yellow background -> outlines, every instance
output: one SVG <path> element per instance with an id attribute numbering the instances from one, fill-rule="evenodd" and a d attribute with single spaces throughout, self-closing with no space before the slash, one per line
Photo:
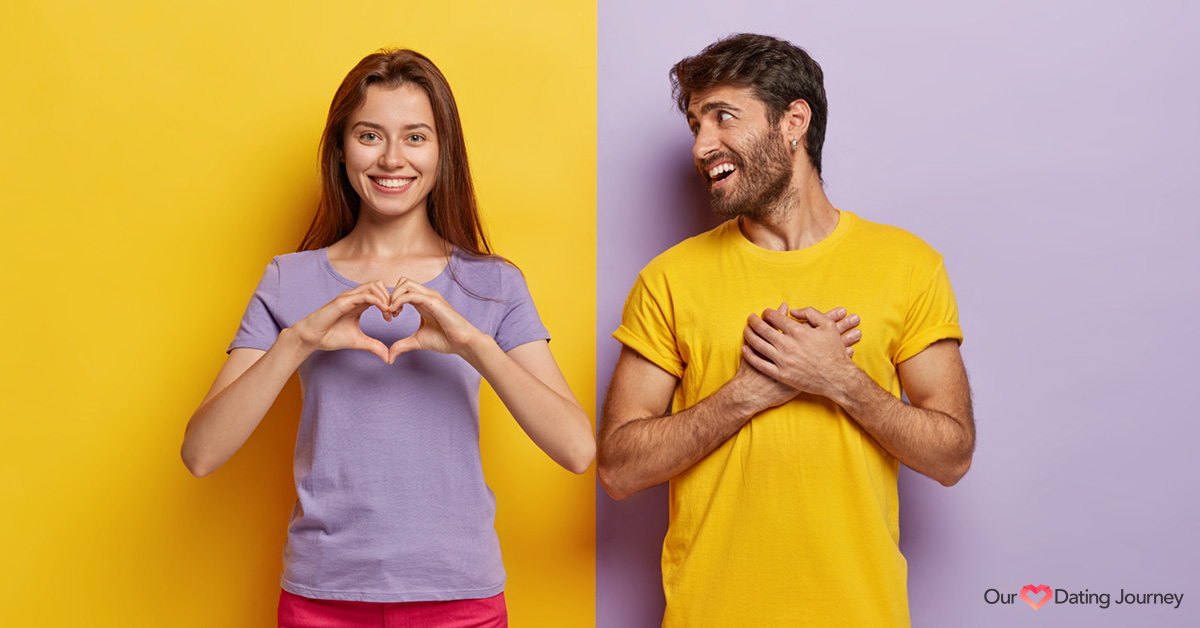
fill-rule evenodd
<path id="1" fill-rule="evenodd" d="M 0 326 L 6 338 L 0 396 L 0 626 L 273 626 L 282 546 L 292 500 L 291 459 L 299 402 L 294 380 L 243 450 L 212 477 L 194 479 L 177 456 L 184 426 L 224 359 L 224 350 L 264 266 L 272 255 L 294 250 L 312 215 L 317 193 L 316 147 L 329 101 L 341 78 L 359 58 L 381 46 L 411 47 L 431 57 L 446 74 L 458 98 L 481 202 L 496 249 L 522 267 L 553 339 L 552 348 L 585 409 L 594 408 L 595 144 L 596 4 L 559 2 L 291 2 L 97 3 L 6 0 L 0 9 L 0 132 L 1 282 Z M 483 427 L 485 469 L 500 506 L 497 523 L 509 576 L 507 595 L 513 626 L 593 626 L 593 478 L 571 476 L 535 448 L 485 389 Z"/>

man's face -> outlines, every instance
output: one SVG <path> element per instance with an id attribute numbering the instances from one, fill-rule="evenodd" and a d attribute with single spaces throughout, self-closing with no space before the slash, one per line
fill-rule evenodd
<path id="1" fill-rule="evenodd" d="M 696 168 L 709 186 L 713 212 L 720 217 L 729 218 L 743 215 L 759 221 L 774 212 L 790 185 L 793 171 L 792 155 L 778 126 L 770 123 L 765 105 L 746 87 L 724 85 L 693 95 L 686 116 L 695 137 L 693 152 Z"/>

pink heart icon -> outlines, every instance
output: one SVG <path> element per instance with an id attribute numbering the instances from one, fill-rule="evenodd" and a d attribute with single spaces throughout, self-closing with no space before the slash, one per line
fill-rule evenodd
<path id="1" fill-rule="evenodd" d="M 1021 599 L 1030 605 L 1035 611 L 1051 599 L 1051 589 L 1045 584 L 1036 586 L 1032 585 L 1027 585 L 1022 588 L 1020 594 Z"/>

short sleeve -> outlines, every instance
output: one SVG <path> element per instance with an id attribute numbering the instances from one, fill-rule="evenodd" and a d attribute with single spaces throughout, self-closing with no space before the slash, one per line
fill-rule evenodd
<path id="1" fill-rule="evenodd" d="M 671 299 L 665 281 L 647 280 L 647 270 L 638 276 L 624 306 L 621 326 L 613 333 L 613 337 L 664 370 L 682 380 L 685 365 L 680 353 L 676 339 L 674 314 L 669 305 Z"/>
<path id="2" fill-rule="evenodd" d="M 250 348 L 266 351 L 272 346 L 282 329 L 275 316 L 275 309 L 278 303 L 280 279 L 278 262 L 273 259 L 266 269 L 243 315 L 237 333 L 227 349 L 227 353 L 237 348 Z"/>
<path id="3" fill-rule="evenodd" d="M 506 352 L 518 346 L 538 340 L 549 340 L 550 336 L 541 321 L 524 278 L 517 268 L 505 264 L 501 269 L 500 277 L 502 289 L 504 308 L 494 338 L 502 350 Z"/>
<path id="4" fill-rule="evenodd" d="M 957 305 L 946 269 L 939 257 L 936 267 L 924 278 L 915 277 L 914 286 L 920 286 L 911 294 L 902 337 L 893 362 L 898 364 L 916 355 L 935 342 L 945 339 L 954 339 L 961 344 L 963 336 L 959 323 Z"/>

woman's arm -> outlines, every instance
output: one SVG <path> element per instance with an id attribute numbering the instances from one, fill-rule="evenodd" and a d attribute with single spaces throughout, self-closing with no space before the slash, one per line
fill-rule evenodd
<path id="1" fill-rule="evenodd" d="M 245 348 L 234 349 L 220 371 L 213 385 L 186 426 L 181 453 L 185 466 L 199 478 L 217 470 L 236 453 L 257 427 L 292 374 L 307 357 L 317 350 L 358 349 L 373 353 L 385 361 L 391 362 L 386 345 L 362 333 L 357 318 L 370 306 L 378 307 L 388 319 L 395 313 L 389 305 L 387 291 L 382 282 L 371 282 L 344 292 L 329 303 L 281 332 L 267 352 Z"/>
<path id="2" fill-rule="evenodd" d="M 268 351 L 245 348 L 234 349 L 227 359 L 208 393 L 187 424 L 181 454 L 184 464 L 193 475 L 200 477 L 210 474 L 230 459 L 255 430 L 292 374 L 303 360 L 302 353 L 294 339 L 294 333 L 286 328 Z"/>
<path id="3" fill-rule="evenodd" d="M 573 473 L 581 474 L 591 465 L 596 449 L 591 423 L 562 374 L 545 339 L 516 346 L 505 354 L 491 337 L 481 333 L 461 354 L 490 384 L 521 427 L 536 445 L 557 463 Z"/>
<path id="4" fill-rule="evenodd" d="M 504 404 L 534 443 L 561 466 L 577 474 L 584 473 L 595 456 L 595 443 L 590 421 L 567 384 L 545 340 L 526 343 L 504 352 L 494 339 L 476 328 L 449 305 L 438 292 L 411 280 L 402 279 L 391 295 L 391 306 L 397 309 L 409 303 L 416 308 L 422 319 L 418 332 L 393 344 L 389 353 L 391 360 L 408 351 L 422 349 L 459 355 L 476 369 L 493 387 Z"/>

